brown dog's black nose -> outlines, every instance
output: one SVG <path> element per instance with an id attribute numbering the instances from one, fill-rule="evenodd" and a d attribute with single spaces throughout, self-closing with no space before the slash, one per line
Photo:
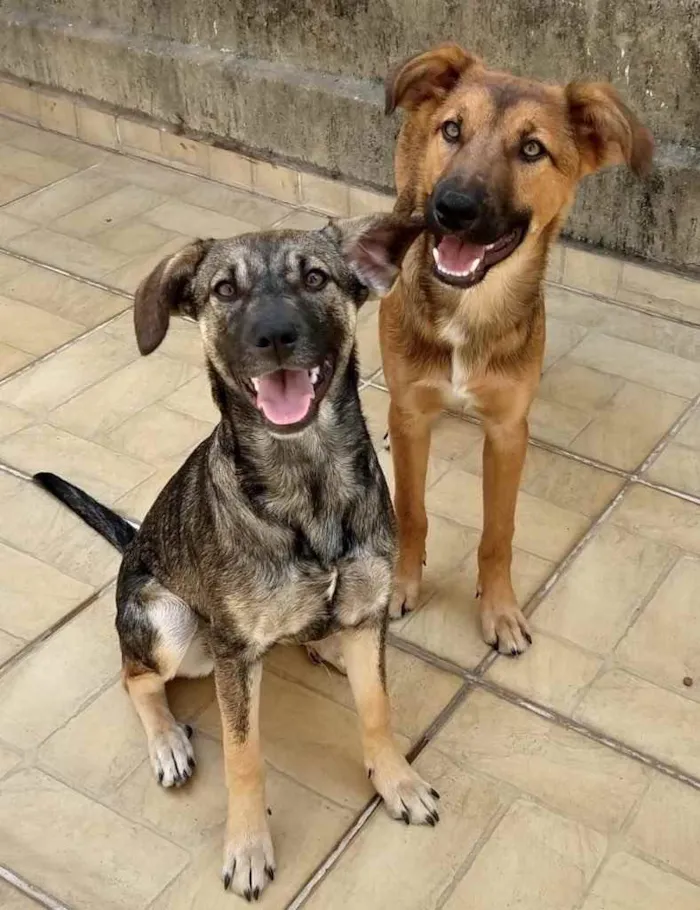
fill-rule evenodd
<path id="1" fill-rule="evenodd" d="M 435 218 L 439 227 L 449 231 L 463 230 L 471 226 L 479 217 L 483 209 L 484 201 L 484 193 L 477 189 L 468 191 L 458 189 L 448 184 L 438 190 L 434 198 L 433 207 Z"/>

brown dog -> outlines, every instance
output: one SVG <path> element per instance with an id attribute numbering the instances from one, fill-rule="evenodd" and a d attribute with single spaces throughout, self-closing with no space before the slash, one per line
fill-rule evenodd
<path id="1" fill-rule="evenodd" d="M 511 580 L 512 541 L 517 494 L 528 441 L 528 412 L 540 379 L 545 341 L 545 316 L 542 284 L 549 250 L 573 200 L 578 180 L 602 167 L 625 163 L 638 175 L 649 170 L 654 140 L 608 84 L 572 83 L 566 86 L 550 85 L 487 69 L 480 60 L 455 44 L 446 44 L 401 63 L 386 79 L 386 113 L 400 106 L 408 111 L 398 138 L 396 154 L 397 214 L 424 213 L 429 228 L 410 249 L 396 284 L 380 305 L 380 336 L 384 370 L 391 397 L 389 428 L 395 475 L 400 547 L 397 584 L 391 610 L 394 617 L 417 606 L 427 528 L 424 495 L 432 422 L 445 406 L 474 406 L 482 416 L 485 433 L 483 460 L 484 527 L 478 553 L 482 629 L 485 640 L 505 654 L 518 655 L 531 643 L 527 622 L 517 604 Z"/>

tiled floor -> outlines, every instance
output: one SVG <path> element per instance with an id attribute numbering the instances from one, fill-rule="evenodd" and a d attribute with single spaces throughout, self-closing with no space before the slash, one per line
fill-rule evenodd
<path id="1" fill-rule="evenodd" d="M 519 503 L 514 570 L 519 596 L 528 606 L 536 636 L 534 647 L 516 662 L 497 656 L 479 638 L 475 598 L 475 549 L 481 523 L 480 428 L 468 415 L 444 417 L 435 432 L 427 491 L 431 521 L 423 608 L 392 627 L 389 678 L 398 735 L 444 798 L 436 830 L 397 826 L 377 807 L 361 767 L 356 722 L 346 681 L 289 648 L 271 653 L 263 688 L 262 720 L 279 875 L 262 900 L 262 907 L 506 910 L 696 910 L 700 905 L 700 422 L 700 286 L 674 276 L 559 247 L 549 273 L 547 366 L 532 417 L 532 441 Z M 164 166 L 117 155 L 6 120 L 0 124 L 0 452 L 0 864 L 71 910 L 210 910 L 238 905 L 217 879 L 225 804 L 219 722 L 210 680 L 173 685 L 175 714 L 194 723 L 199 766 L 190 786 L 174 793 L 159 790 L 149 770 L 140 726 L 119 683 L 119 654 L 112 623 L 117 555 L 67 511 L 31 485 L 27 476 L 37 469 L 55 469 L 137 519 L 214 420 L 195 326 L 177 320 L 158 354 L 140 360 L 132 335 L 129 294 L 150 266 L 197 234 L 222 236 L 274 225 L 313 227 L 326 221 L 319 213 L 226 187 Z M 382 447 L 387 405 L 378 350 L 375 303 L 364 310 L 359 330 L 365 412 L 391 481 L 389 457 Z M 21 894 L 0 878 L 0 906 L 28 910 L 41 897 Z M 318 181 L 319 208 L 334 208 L 327 182 Z"/>

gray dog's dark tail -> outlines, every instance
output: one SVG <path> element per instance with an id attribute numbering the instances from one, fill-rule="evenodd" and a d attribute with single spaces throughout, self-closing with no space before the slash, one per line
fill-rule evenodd
<path id="1" fill-rule="evenodd" d="M 46 472 L 41 472 L 34 475 L 34 481 L 70 508 L 89 526 L 105 538 L 121 553 L 133 539 L 138 530 L 125 519 L 93 498 L 77 487 L 54 474 Z"/>

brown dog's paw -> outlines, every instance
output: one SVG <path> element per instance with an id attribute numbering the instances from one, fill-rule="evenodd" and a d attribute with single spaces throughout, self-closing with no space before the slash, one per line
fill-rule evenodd
<path id="1" fill-rule="evenodd" d="M 380 756 L 368 771 L 368 775 L 379 794 L 383 799 L 390 816 L 407 824 L 436 826 L 440 819 L 437 807 L 438 793 L 414 771 L 403 756 L 398 751 Z"/>
<path id="2" fill-rule="evenodd" d="M 275 864 L 273 848 L 269 832 L 266 827 L 260 831 L 242 830 L 236 835 L 228 838 L 224 848 L 224 861 L 221 875 L 225 890 L 230 890 L 250 901 L 257 901 L 268 883 L 275 879 Z"/>
<path id="3" fill-rule="evenodd" d="M 389 611 L 390 619 L 398 619 L 417 608 L 419 604 L 419 596 L 420 582 L 403 582 L 398 578 L 395 583 L 393 594 L 390 602 Z"/>
<path id="4" fill-rule="evenodd" d="M 500 653 L 509 656 L 516 657 L 525 652 L 532 643 L 532 636 L 525 616 L 516 604 L 506 605 L 492 605 L 482 599 L 481 610 L 481 621 L 484 640 Z"/>

